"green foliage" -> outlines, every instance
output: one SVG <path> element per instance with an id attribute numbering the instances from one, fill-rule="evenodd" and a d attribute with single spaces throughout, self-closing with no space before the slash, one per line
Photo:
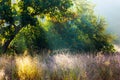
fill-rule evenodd
<path id="1" fill-rule="evenodd" d="M 87 17 L 83 17 L 79 17 L 75 19 L 62 24 L 60 23 L 55 23 L 53 29 L 52 27 L 49 31 L 49 35 L 50 33 L 51 35 L 48 40 L 52 40 L 49 42 L 53 43 L 51 42 L 55 43 L 50 45 L 53 46 L 49 48 L 56 49 L 68 48 L 70 49 L 79 51 L 83 51 L 87 52 L 94 51 L 92 52 L 97 51 L 110 52 L 114 52 L 115 50 L 112 43 L 113 39 L 113 37 L 109 34 L 107 34 L 105 30 L 104 23 L 103 19 L 99 19 L 102 21 L 98 22 L 96 18 L 96 22 L 94 22 L 94 24 L 90 22 L 92 20 L 88 20 Z M 58 46 L 55 46 L 56 45 Z"/>
<path id="2" fill-rule="evenodd" d="M 95 51 L 100 51 L 107 52 L 112 53 L 110 52 L 115 52 L 115 50 L 112 41 L 113 41 L 113 37 L 112 35 L 107 33 L 105 29 L 106 25 L 105 19 L 101 17 L 97 17 L 93 12 L 93 10 L 91 4 L 88 4 L 84 2 L 85 4 L 83 5 L 87 7 L 82 7 L 83 4 L 81 3 L 78 5 L 76 10 L 78 11 L 77 14 L 78 14 L 77 18 L 75 18 L 66 22 L 62 23 L 56 22 L 51 26 L 47 32 L 45 32 L 46 34 L 47 39 L 49 46 L 47 46 L 47 48 L 52 49 L 59 49 L 68 48 L 73 50 L 86 51 L 84 52 Z"/>
<path id="3" fill-rule="evenodd" d="M 85 0 L 46 0 L 48 1 L 40 0 L 21 0 L 19 1 L 15 0 L 15 2 L 11 2 L 11 0 L 1 0 L 0 3 L 0 35 L 1 43 L 0 41 L 1 48 L 2 50 L 2 46 L 5 52 L 7 48 L 13 49 L 13 51 L 20 53 L 27 49 L 32 50 L 51 49 L 53 50 L 67 48 L 73 50 L 89 52 L 90 51 L 94 51 L 113 52 L 115 51 L 112 43 L 113 39 L 113 38 L 110 34 L 106 33 L 105 29 L 106 25 L 104 18 L 98 17 L 94 14 L 94 5 L 92 5 L 89 1 Z"/>
<path id="4" fill-rule="evenodd" d="M 0 33 L 2 36 L 2 38 L 6 38 L 5 39 L 2 50 L 3 50 L 3 53 L 6 52 L 7 49 L 11 42 L 19 32 L 21 29 L 29 25 L 33 26 L 37 26 L 38 18 L 45 15 L 49 15 L 49 17 L 54 18 L 54 19 L 59 21 L 59 17 L 55 17 L 55 16 L 60 15 L 60 18 L 65 18 L 65 15 L 68 14 L 69 14 L 68 8 L 73 5 L 71 0 L 63 0 L 65 1 L 59 0 L 46 0 L 48 1 L 40 0 L 18 0 L 20 1 L 14 0 L 15 1 L 11 0 L 1 0 L 0 3 Z"/>

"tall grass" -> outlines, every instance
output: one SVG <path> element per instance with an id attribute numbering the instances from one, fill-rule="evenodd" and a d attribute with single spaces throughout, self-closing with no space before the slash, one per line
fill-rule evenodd
<path id="1" fill-rule="evenodd" d="M 0 58 L 0 80 L 120 80 L 120 54 L 112 55 L 105 55 L 99 54 L 95 56 L 86 54 L 78 54 L 72 55 L 71 53 L 61 52 L 61 54 L 56 54 L 52 56 L 48 55 L 47 56 L 35 55 L 32 56 L 28 55 L 20 55 L 12 56 L 2 55 Z"/>

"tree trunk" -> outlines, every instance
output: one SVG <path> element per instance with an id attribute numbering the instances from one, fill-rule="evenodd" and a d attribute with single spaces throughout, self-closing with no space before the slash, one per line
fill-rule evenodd
<path id="1" fill-rule="evenodd" d="M 11 42 L 19 32 L 19 31 L 23 28 L 19 26 L 15 26 L 15 28 L 14 35 L 11 35 L 10 39 L 6 41 L 2 47 L 2 53 L 6 53 L 7 50 L 9 45 L 10 45 Z"/>
<path id="2" fill-rule="evenodd" d="M 5 53 L 6 52 L 9 45 L 14 38 L 16 36 L 14 35 L 10 37 L 10 39 L 5 42 L 2 48 L 2 53 Z"/>

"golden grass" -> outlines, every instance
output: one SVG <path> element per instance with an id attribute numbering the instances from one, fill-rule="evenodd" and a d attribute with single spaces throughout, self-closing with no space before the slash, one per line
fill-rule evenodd
<path id="1" fill-rule="evenodd" d="M 84 54 L 78 54 L 74 55 L 62 53 L 63 54 L 56 54 L 52 56 L 49 55 L 45 56 L 37 55 L 31 56 L 27 54 L 29 53 L 25 53 L 25 55 L 20 55 L 12 56 L 2 55 L 0 58 L 0 80 L 120 80 L 120 54 L 112 55 L 103 55 L 99 54 L 96 56 Z"/>
<path id="2" fill-rule="evenodd" d="M 1 69 L 0 72 L 0 80 L 3 80 L 4 78 L 5 72 L 4 74 L 4 69 Z"/>
<path id="3" fill-rule="evenodd" d="M 20 57 L 16 57 L 15 61 L 16 60 L 17 69 L 18 71 L 18 75 L 20 79 L 21 80 L 36 80 L 41 78 L 42 76 L 42 69 L 40 65 L 39 64 L 38 60 L 35 58 L 30 57 L 32 56 L 22 56 Z"/>

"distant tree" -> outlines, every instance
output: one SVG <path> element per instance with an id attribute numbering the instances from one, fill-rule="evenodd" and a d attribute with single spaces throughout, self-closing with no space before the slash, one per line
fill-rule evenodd
<path id="1" fill-rule="evenodd" d="M 52 19 L 50 20 L 58 21 L 62 21 L 66 20 L 68 16 L 66 16 L 66 14 L 69 15 L 67 14 L 71 15 L 68 10 L 69 6 L 70 8 L 72 4 L 72 1 L 70 0 L 45 0 L 47 1 L 41 0 L 0 0 L 0 35 L 2 39 L 3 43 L 2 41 L 2 52 L 5 53 L 7 49 L 11 42 L 15 37 L 21 30 L 23 28 L 29 25 L 34 26 L 35 26 L 39 23 L 38 22 L 39 17 L 44 17 L 46 15 L 50 15 L 48 16 Z"/>

